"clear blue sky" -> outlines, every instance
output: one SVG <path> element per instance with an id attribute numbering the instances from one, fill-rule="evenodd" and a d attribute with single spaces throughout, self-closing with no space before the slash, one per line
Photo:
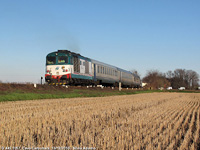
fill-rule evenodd
<path id="1" fill-rule="evenodd" d="M 143 78 L 147 71 L 152 69 L 156 69 L 164 73 L 169 70 L 173 71 L 178 68 L 182 69 L 193 70 L 200 74 L 200 67 L 199 63 L 200 53 L 200 0 L 118 0 L 0 0 L 0 71 L 0 80 L 4 82 L 40 82 L 40 77 L 45 75 L 45 58 L 48 53 L 61 49 L 67 49 L 81 54 L 84 56 L 98 60 L 127 70 L 137 70 Z"/>

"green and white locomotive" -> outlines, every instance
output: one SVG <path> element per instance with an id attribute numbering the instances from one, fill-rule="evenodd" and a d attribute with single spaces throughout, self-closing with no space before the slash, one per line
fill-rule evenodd
<path id="1" fill-rule="evenodd" d="M 103 85 L 118 86 L 119 82 L 121 82 L 122 86 L 131 87 L 140 87 L 141 83 L 139 76 L 128 71 L 118 68 L 114 66 L 103 63 L 83 56 L 77 53 L 71 52 L 67 50 L 58 50 L 58 51 L 50 53 L 46 56 L 46 68 L 45 81 L 49 83 L 50 84 L 57 84 L 78 85 L 91 85 L 95 84 L 96 85 L 98 84 Z"/>

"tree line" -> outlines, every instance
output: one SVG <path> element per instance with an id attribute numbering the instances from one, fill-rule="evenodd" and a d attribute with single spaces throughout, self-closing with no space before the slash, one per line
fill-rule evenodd
<path id="1" fill-rule="evenodd" d="M 145 83 L 144 82 L 148 84 L 148 88 L 149 87 L 156 89 L 160 88 L 161 87 L 165 88 L 170 87 L 174 88 L 172 89 L 177 89 L 180 87 L 184 87 L 187 89 L 197 89 L 199 86 L 199 74 L 196 72 L 192 70 L 181 69 L 177 69 L 173 71 L 169 71 L 165 73 L 160 72 L 157 70 L 152 70 L 147 72 L 146 76 L 142 79 L 143 83 Z"/>

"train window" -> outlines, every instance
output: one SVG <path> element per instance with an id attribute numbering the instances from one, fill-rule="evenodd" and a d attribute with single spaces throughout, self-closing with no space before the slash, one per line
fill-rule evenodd
<path id="1" fill-rule="evenodd" d="M 104 66 L 103 68 L 103 75 L 104 73 Z"/>
<path id="2" fill-rule="evenodd" d="M 85 62 L 83 62 L 83 66 L 85 66 Z"/>
<path id="3" fill-rule="evenodd" d="M 47 65 L 56 64 L 56 57 L 48 56 L 46 60 Z"/>
<path id="4" fill-rule="evenodd" d="M 102 73 L 102 65 L 101 67 L 101 75 Z"/>
<path id="5" fill-rule="evenodd" d="M 58 56 L 58 63 L 60 64 L 64 63 L 68 63 L 68 57 L 66 56 Z"/>
<path id="6" fill-rule="evenodd" d="M 98 68 L 98 73 L 100 73 L 99 70 L 99 65 Z"/>

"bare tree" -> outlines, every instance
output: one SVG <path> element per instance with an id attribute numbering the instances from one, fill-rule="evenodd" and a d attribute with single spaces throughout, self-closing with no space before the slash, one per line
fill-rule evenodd
<path id="1" fill-rule="evenodd" d="M 156 89 L 160 87 L 164 87 L 165 88 L 169 86 L 170 84 L 170 83 L 166 78 L 165 74 L 162 73 L 156 70 L 150 70 L 152 71 L 148 71 L 146 75 L 143 79 L 144 82 L 148 83 L 149 87 L 155 88 Z"/>
<path id="2" fill-rule="evenodd" d="M 187 83 L 188 85 L 187 81 L 187 77 L 186 70 L 184 69 L 177 69 L 175 70 L 174 71 L 174 75 L 171 85 L 172 83 L 172 87 L 176 89 L 180 87 L 187 87 Z"/>
<path id="3" fill-rule="evenodd" d="M 183 86 L 184 87 L 188 88 L 189 89 L 194 89 L 198 87 L 199 76 L 196 72 L 192 70 L 181 69 L 177 69 L 175 70 L 173 71 L 175 72 L 169 71 L 166 73 L 167 80 L 171 83 L 171 86 L 175 89 L 176 89 Z"/>
<path id="4" fill-rule="evenodd" d="M 166 73 L 166 76 L 169 80 L 170 79 L 174 77 L 174 73 L 170 70 Z"/>
<path id="5" fill-rule="evenodd" d="M 199 76 L 195 71 L 191 70 L 187 70 L 186 74 L 188 86 L 187 87 L 191 89 L 194 89 L 198 87 Z"/>

